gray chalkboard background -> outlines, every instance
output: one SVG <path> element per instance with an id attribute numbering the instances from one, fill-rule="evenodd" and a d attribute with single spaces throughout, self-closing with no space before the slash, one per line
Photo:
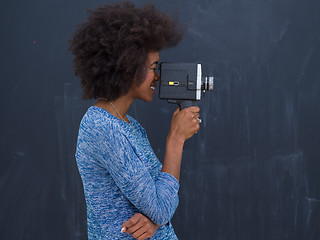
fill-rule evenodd
<path id="1" fill-rule="evenodd" d="M 163 51 L 160 56 L 162 61 L 203 63 L 205 75 L 214 74 L 217 78 L 214 92 L 207 94 L 201 104 L 202 123 L 200 132 L 185 145 L 181 179 L 180 204 L 174 217 L 173 222 L 177 235 L 184 240 L 320 240 L 320 26 L 320 2 L 316 0 L 164 0 L 152 1 L 159 9 L 168 11 L 190 26 L 185 38 L 178 47 Z M 74 76 L 72 68 L 72 57 L 68 50 L 68 40 L 76 25 L 83 22 L 87 18 L 86 10 L 113 1 L 89 0 L 34 0 L 22 1 L 1 1 L 0 75 L 1 89 L 0 147 L 1 151 L 0 174 L 0 240 L 62 240 L 87 239 L 85 204 L 80 176 L 76 167 L 74 156 L 78 126 L 84 112 L 93 102 L 81 100 L 81 90 L 79 79 Z M 136 102 L 129 112 L 145 127 L 155 152 L 163 160 L 166 135 L 174 107 L 156 97 L 151 104 Z M 142 6 L 146 1 L 134 1 L 137 5 Z"/>

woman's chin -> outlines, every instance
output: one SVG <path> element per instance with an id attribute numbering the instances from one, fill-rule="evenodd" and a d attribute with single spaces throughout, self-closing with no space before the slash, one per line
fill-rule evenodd
<path id="1" fill-rule="evenodd" d="M 153 98 L 153 96 L 149 97 L 139 98 L 138 99 L 143 101 L 146 102 L 151 102 Z"/>
<path id="2" fill-rule="evenodd" d="M 150 99 L 146 99 L 145 102 L 151 102 L 153 98 L 151 97 Z"/>

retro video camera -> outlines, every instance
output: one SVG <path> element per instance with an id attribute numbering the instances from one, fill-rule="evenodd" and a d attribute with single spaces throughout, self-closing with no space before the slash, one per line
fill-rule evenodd
<path id="1" fill-rule="evenodd" d="M 181 110 L 188 107 L 193 106 L 197 106 L 197 101 L 201 101 L 201 96 L 204 96 L 205 91 L 212 91 L 214 84 L 214 76 L 202 77 L 202 71 L 201 64 L 193 63 L 162 63 L 159 65 L 160 73 L 160 80 L 159 95 L 160 99 L 166 99 L 169 103 L 173 103 L 178 104 Z"/>

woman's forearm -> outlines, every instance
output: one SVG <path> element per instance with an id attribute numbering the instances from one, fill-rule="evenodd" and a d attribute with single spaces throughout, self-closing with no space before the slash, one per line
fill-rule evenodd
<path id="1" fill-rule="evenodd" d="M 162 170 L 160 171 L 165 172 L 170 174 L 173 176 L 179 181 L 181 164 L 183 150 L 183 146 L 185 141 L 180 137 L 171 133 L 167 136 L 166 148 L 165 157 L 163 163 Z"/>

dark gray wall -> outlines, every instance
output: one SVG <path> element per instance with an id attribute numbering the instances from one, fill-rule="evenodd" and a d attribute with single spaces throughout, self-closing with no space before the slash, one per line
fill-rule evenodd
<path id="1" fill-rule="evenodd" d="M 180 204 L 173 221 L 179 239 L 260 240 L 315 240 L 320 239 L 320 126 L 320 3 L 316 0 L 254 0 L 165 0 L 153 2 L 156 6 L 173 14 L 178 13 L 180 20 L 190 25 L 185 38 L 178 47 L 161 52 L 161 61 L 198 62 L 204 64 L 204 73 L 217 75 L 215 91 L 206 95 L 201 105 L 202 124 L 199 133 L 186 143 L 184 154 L 181 179 Z M 87 16 L 85 10 L 111 1 L 63 1 L 59 0 L 45 1 L 13 1 L 1 2 L 0 74 L 1 90 L 0 147 L 1 151 L 0 180 L 0 239 L 8 240 L 49 239 L 86 239 L 86 220 L 85 205 L 81 181 L 76 166 L 74 156 L 78 125 L 87 107 L 94 102 L 82 101 L 79 80 L 73 75 L 71 54 L 67 50 L 67 41 L 77 24 L 83 22 Z M 159 159 L 163 159 L 166 135 L 174 107 L 156 98 L 151 104 L 136 102 L 129 111 L 147 130 L 151 143 Z M 135 1 L 140 6 L 147 1 Z"/>

